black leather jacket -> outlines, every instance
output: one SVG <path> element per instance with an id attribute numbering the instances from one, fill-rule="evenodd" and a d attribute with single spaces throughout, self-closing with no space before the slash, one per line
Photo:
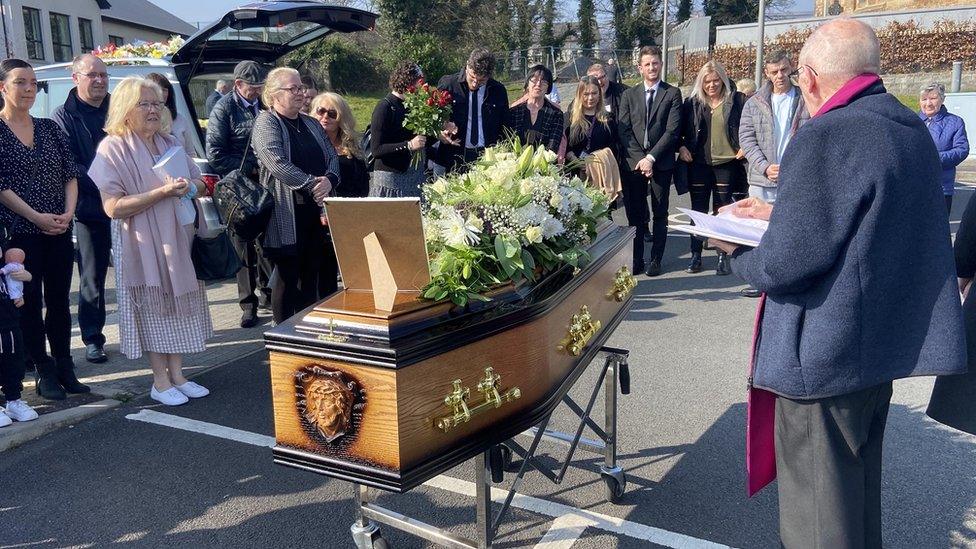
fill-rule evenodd
<path id="1" fill-rule="evenodd" d="M 225 176 L 235 169 L 241 168 L 243 156 L 247 155 L 244 165 L 244 173 L 253 174 L 257 172 L 257 160 L 253 152 L 247 146 L 255 118 L 254 113 L 248 109 L 243 108 L 237 98 L 237 91 L 232 91 L 220 99 L 214 107 L 209 118 L 206 136 L 206 153 L 211 168 L 221 176 Z"/>

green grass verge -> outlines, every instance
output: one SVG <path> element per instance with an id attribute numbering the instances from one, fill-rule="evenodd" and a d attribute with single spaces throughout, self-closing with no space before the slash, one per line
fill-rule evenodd
<path id="1" fill-rule="evenodd" d="M 380 92 L 363 95 L 345 95 L 343 96 L 349 104 L 357 123 L 356 127 L 357 131 L 361 132 L 365 130 L 366 126 L 370 124 L 372 113 L 377 104 L 388 93 Z"/>

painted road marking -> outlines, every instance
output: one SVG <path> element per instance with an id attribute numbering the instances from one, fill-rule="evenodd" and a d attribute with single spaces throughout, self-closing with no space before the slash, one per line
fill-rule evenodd
<path id="1" fill-rule="evenodd" d="M 517 493 L 512 502 L 512 506 L 534 513 L 547 516 L 555 520 L 549 530 L 536 547 L 547 549 L 569 549 L 587 527 L 676 549 L 730 549 L 728 546 L 607 515 Z M 142 409 L 138 413 L 126 415 L 126 419 L 159 425 L 262 447 L 273 447 L 276 440 L 272 437 L 146 409 Z M 476 483 L 441 475 L 423 483 L 426 486 L 474 498 L 476 494 Z M 508 490 L 493 487 L 491 496 L 494 502 L 503 502 L 509 494 Z"/>

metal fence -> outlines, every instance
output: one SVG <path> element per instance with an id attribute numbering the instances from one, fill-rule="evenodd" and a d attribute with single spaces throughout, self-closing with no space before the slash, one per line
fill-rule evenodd
<path id="1" fill-rule="evenodd" d="M 495 75 L 498 80 L 509 83 L 525 81 L 529 67 L 539 64 L 549 67 L 558 82 L 575 82 L 585 75 L 589 66 L 594 63 L 600 63 L 606 65 L 608 60 L 613 59 L 618 66 L 623 79 L 632 79 L 638 77 L 635 58 L 638 47 L 631 50 L 618 50 L 602 48 L 583 49 L 581 48 L 568 47 L 564 48 L 532 48 L 525 50 L 515 50 L 497 53 Z"/>

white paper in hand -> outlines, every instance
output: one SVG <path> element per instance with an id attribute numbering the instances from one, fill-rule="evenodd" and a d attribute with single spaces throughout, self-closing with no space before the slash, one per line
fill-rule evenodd
<path id="1" fill-rule="evenodd" d="M 754 247 L 758 246 L 761 239 L 768 227 L 768 221 L 756 219 L 735 217 L 730 211 L 713 216 L 706 213 L 678 207 L 679 211 L 687 215 L 696 225 L 671 225 L 670 228 L 698 236 L 717 239 L 736 244 Z"/>
<path id="2" fill-rule="evenodd" d="M 164 181 L 168 177 L 175 179 L 182 178 L 190 180 L 189 165 L 190 160 L 182 146 L 177 145 L 167 149 L 153 167 L 153 171 Z M 176 207 L 178 222 L 182 225 L 188 225 L 194 223 L 196 216 L 196 211 L 192 199 L 184 197 L 180 199 Z"/>

